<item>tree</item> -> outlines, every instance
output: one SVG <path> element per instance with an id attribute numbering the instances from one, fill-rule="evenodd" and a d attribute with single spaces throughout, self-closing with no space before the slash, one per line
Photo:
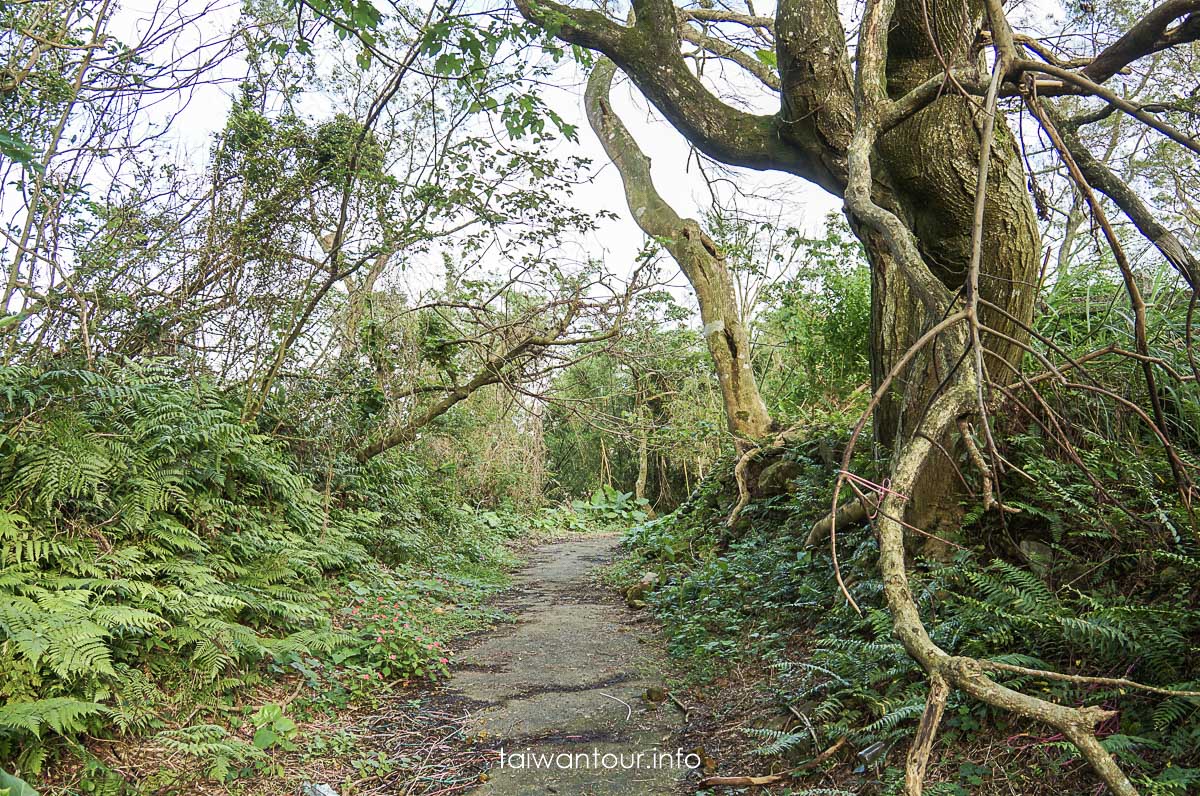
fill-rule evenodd
<path id="1" fill-rule="evenodd" d="M 1001 97 L 1020 98 L 1061 156 L 1113 251 L 1127 287 L 1156 428 L 1165 427 L 1146 343 L 1145 309 L 1126 257 L 1082 171 L 1055 125 L 1053 95 L 1081 95 L 1101 100 L 1194 152 L 1200 147 L 1176 127 L 1103 85 L 1138 59 L 1200 38 L 1199 5 L 1191 0 L 1172 0 L 1150 11 L 1104 48 L 1075 60 L 1061 57 L 1031 36 L 1017 37 L 998 0 L 867 0 L 851 52 L 837 3 L 781 0 L 775 18 L 723 8 L 679 8 L 668 0 L 634 0 L 632 20 L 624 25 L 602 12 L 579 9 L 549 0 L 515 0 L 522 14 L 566 41 L 601 53 L 622 69 L 664 117 L 704 154 L 729 165 L 788 172 L 840 196 L 872 266 L 872 336 L 870 356 L 875 394 L 846 451 L 838 492 L 867 415 L 872 415 L 876 441 L 892 450 L 889 487 L 859 501 L 877 507 L 880 562 L 894 633 L 930 676 L 929 702 L 908 760 L 907 792 L 920 793 L 929 752 L 950 688 L 1056 727 L 1074 743 L 1114 793 L 1137 792 L 1096 738 L 1093 727 L 1110 713 L 1099 708 L 1068 708 L 1003 687 L 986 674 L 979 662 L 951 657 L 930 639 L 907 586 L 906 528 L 937 535 L 955 533 L 961 494 L 950 452 L 961 438 L 987 485 L 999 463 L 988 420 L 1002 385 L 1021 372 L 1037 291 L 1041 241 L 1020 149 L 1000 105 Z M 735 88 L 753 77 L 777 97 L 774 113 L 756 113 L 720 100 L 706 74 L 688 65 L 687 54 L 736 66 Z M 1115 185 L 1105 191 L 1187 277 L 1192 271 L 1174 238 L 1165 238 Z M 1182 463 L 1171 459 L 1185 504 L 1192 486 Z M 972 423 L 979 425 L 990 461 L 974 447 Z"/>
<path id="2" fill-rule="evenodd" d="M 185 54 L 172 45 L 192 34 L 205 9 L 147 5 L 146 25 L 130 26 L 116 3 L 105 0 L 58 0 L 48 3 L 4 5 L 0 15 L 0 145 L 0 181 L 4 186 L 3 242 L 0 253 L 4 281 L 0 333 L 5 335 L 5 362 L 16 361 L 23 354 L 62 343 L 56 329 L 71 328 L 79 351 L 91 361 L 93 320 L 100 311 L 98 296 L 84 282 L 92 269 L 78 267 L 95 209 L 134 186 L 144 185 L 162 165 L 151 153 L 162 132 L 147 120 L 167 94 L 185 105 L 194 90 L 219 81 L 220 70 L 248 30 L 240 19 L 230 30 L 210 30 Z M 130 239 L 149 247 L 144 227 L 125 230 Z"/>
<path id="3" fill-rule="evenodd" d="M 544 282 L 541 295 L 531 295 L 514 288 L 515 276 L 497 286 L 480 281 L 469 283 L 465 292 L 454 293 L 421 308 L 426 328 L 419 336 L 406 368 L 395 359 L 378 368 L 382 392 L 390 411 L 384 414 L 383 429 L 375 433 L 375 439 L 357 452 L 361 462 L 415 439 L 417 433 L 481 389 L 501 384 L 516 394 L 527 394 L 539 400 L 556 372 L 600 351 L 594 345 L 617 338 L 632 300 L 647 287 L 638 271 L 626 286 L 609 285 L 606 277 L 565 279 L 557 283 L 536 269 L 526 266 Z M 384 322 L 372 334 L 380 338 L 387 332 Z M 386 343 L 377 339 L 372 347 L 386 347 Z"/>
<path id="4" fill-rule="evenodd" d="M 475 391 L 492 385 L 533 391 L 573 343 L 612 335 L 627 286 L 611 286 L 592 264 L 571 272 L 555 254 L 560 239 L 593 228 L 596 219 L 563 203 L 563 186 L 574 181 L 581 159 L 552 156 L 554 137 L 538 128 L 541 118 L 517 118 L 525 94 L 509 91 L 526 70 L 499 47 L 509 29 L 489 33 L 497 46 L 446 63 L 438 48 L 470 49 L 475 31 L 448 10 L 378 19 L 366 35 L 390 47 L 365 60 L 342 52 L 327 23 L 297 31 L 262 9 L 248 9 L 231 36 L 207 30 L 194 58 L 214 53 L 212 60 L 155 66 L 164 38 L 195 17 L 157 24 L 148 43 L 127 47 L 99 27 L 91 45 L 86 24 L 110 25 L 109 2 L 4 10 L 16 33 L 0 51 L 10 75 L 0 123 L 35 150 L 27 167 L 6 163 L 3 171 L 21 187 L 4 255 L 9 313 L 0 324 L 11 362 L 35 362 L 78 350 L 89 363 L 107 357 L 180 357 L 243 397 L 243 420 L 280 419 L 270 401 L 307 392 L 288 380 L 344 379 L 356 389 L 335 391 L 351 406 L 373 408 L 353 432 L 378 444 L 364 459 L 402 443 Z M 246 61 L 233 105 L 200 173 L 158 146 L 155 136 L 117 144 L 150 124 L 139 104 L 147 92 L 172 93 L 156 81 L 205 79 L 230 51 Z M 388 359 L 388 334 L 407 335 L 416 317 L 437 317 L 450 326 L 440 354 L 471 374 L 439 372 L 424 361 L 402 363 Z M 501 132 L 474 122 L 494 93 L 513 106 Z M 338 113 L 314 119 L 300 110 L 316 91 Z M 70 134 L 87 144 L 58 151 Z M 59 30 L 63 20 L 79 19 L 80 31 Z M 103 164 L 112 184 L 94 187 Z M 129 102 L 107 104 L 110 94 Z M 380 395 L 393 405 L 373 406 Z"/>
<path id="5" fill-rule="evenodd" d="M 611 60 L 603 59 L 593 68 L 585 98 L 587 116 L 592 128 L 621 174 L 631 214 L 641 229 L 668 249 L 693 288 L 700 308 L 703 334 L 711 355 L 721 389 L 729 431 L 743 444 L 763 439 L 772 428 L 772 422 L 758 388 L 751 362 L 750 338 L 735 293 L 733 280 L 721 251 L 695 220 L 681 218 L 661 196 L 653 184 L 649 161 L 613 109 L 609 98 L 615 66 Z"/>

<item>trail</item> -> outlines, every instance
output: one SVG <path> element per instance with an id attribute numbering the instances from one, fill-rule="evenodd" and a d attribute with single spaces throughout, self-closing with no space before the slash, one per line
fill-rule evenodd
<path id="1" fill-rule="evenodd" d="M 472 792 L 481 796 L 507 796 L 557 793 L 566 796 L 625 796 L 675 793 L 684 768 L 666 766 L 661 754 L 676 754 L 671 738 L 682 723 L 681 713 L 669 702 L 653 703 L 644 698 L 648 689 L 662 686 L 663 658 L 649 634 L 631 622 L 633 615 L 594 579 L 598 567 L 611 558 L 620 540 L 613 534 L 555 543 L 538 548 L 515 577 L 508 607 L 517 623 L 480 637 L 460 654 L 460 665 L 448 687 L 474 708 L 468 730 L 473 736 L 484 732 L 498 752 L 488 781 Z M 632 766 L 636 754 L 642 753 L 641 767 Z M 534 755 L 544 763 L 550 763 L 535 768 Z M 504 766 L 499 760 L 499 749 L 505 752 Z"/>

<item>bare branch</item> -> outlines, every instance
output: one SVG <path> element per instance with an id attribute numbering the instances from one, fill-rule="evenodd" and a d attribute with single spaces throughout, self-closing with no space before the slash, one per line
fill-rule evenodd
<path id="1" fill-rule="evenodd" d="M 1200 11 L 1200 0 L 1167 0 L 1150 11 L 1121 37 L 1095 57 L 1089 65 L 1083 68 L 1081 73 L 1090 80 L 1102 83 L 1136 60 L 1168 48 L 1200 39 L 1200 17 L 1195 12 Z M 1186 14 L 1184 21 L 1171 29 L 1167 27 Z"/>
<path id="2" fill-rule="evenodd" d="M 834 191 L 840 188 L 839 182 L 822 164 L 819 142 L 810 140 L 807 151 L 785 142 L 779 132 L 776 116 L 750 114 L 732 107 L 718 99 L 689 68 L 679 49 L 679 20 L 671 0 L 644 0 L 634 5 L 638 21 L 632 26 L 621 26 L 594 11 L 582 11 L 548 0 L 517 0 L 518 8 L 528 20 L 553 30 L 560 39 L 599 51 L 614 61 L 667 119 L 704 153 L 727 164 L 756 169 L 781 169 L 809 179 Z"/>

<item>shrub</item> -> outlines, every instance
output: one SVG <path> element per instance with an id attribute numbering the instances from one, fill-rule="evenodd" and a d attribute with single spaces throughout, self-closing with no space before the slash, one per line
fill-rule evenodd
<path id="1" fill-rule="evenodd" d="M 314 477 L 299 468 L 291 450 L 240 421 L 238 408 L 216 389 L 161 364 L 101 363 L 97 370 L 0 368 L 0 672 L 0 762 L 13 761 L 19 773 L 37 773 L 46 757 L 48 737 L 175 731 L 178 716 L 189 716 L 276 671 L 373 671 L 387 677 L 433 676 L 445 670 L 437 646 L 417 633 L 384 634 L 384 622 L 334 621 L 351 588 L 417 602 L 418 579 L 431 570 L 494 573 L 501 556 L 497 535 L 454 506 L 452 490 L 437 491 L 419 466 L 398 456 L 363 467 L 347 462 Z M 424 612 L 438 595 L 425 588 Z M 476 591 L 488 587 L 483 581 L 470 581 Z"/>

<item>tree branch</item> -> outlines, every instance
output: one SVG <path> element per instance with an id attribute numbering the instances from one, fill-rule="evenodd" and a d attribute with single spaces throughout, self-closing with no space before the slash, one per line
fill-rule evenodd
<path id="1" fill-rule="evenodd" d="M 733 62 L 752 75 L 769 88 L 778 92 L 781 86 L 778 74 L 765 63 L 747 54 L 745 50 L 735 45 L 717 38 L 705 35 L 686 23 L 680 27 L 680 35 L 683 40 L 696 45 L 715 56 Z"/>
<path id="2" fill-rule="evenodd" d="M 1168 48 L 1200 39 L 1200 16 L 1194 12 L 1200 11 L 1200 0 L 1168 0 L 1150 11 L 1122 36 L 1093 59 L 1081 72 L 1087 78 L 1101 84 L 1136 60 Z M 1188 15 L 1181 24 L 1168 30 L 1168 25 L 1184 15 Z"/>
<path id="3" fill-rule="evenodd" d="M 611 106 L 609 97 L 616 66 L 610 59 L 601 59 L 594 68 L 585 93 L 585 108 L 589 123 L 620 174 L 631 213 L 643 232 L 659 240 L 670 253 L 692 286 L 700 307 L 704 338 L 711 355 L 720 387 L 729 430 L 736 438 L 754 440 L 766 434 L 771 425 L 770 416 L 759 391 L 749 359 L 750 347 L 749 337 L 741 321 L 731 278 L 720 250 L 693 219 L 683 219 L 659 194 L 653 182 L 651 164 Z"/>
<path id="4" fill-rule="evenodd" d="M 746 27 L 773 30 L 776 22 L 772 17 L 743 14 L 723 9 L 676 9 L 681 19 L 711 22 L 724 22 L 735 23 Z"/>
<path id="5" fill-rule="evenodd" d="M 678 15 L 671 0 L 641 0 L 634 4 L 637 20 L 633 26 L 620 26 L 597 12 L 583 11 L 549 0 L 514 0 L 526 19 L 551 31 L 562 40 L 599 51 L 613 60 L 666 119 L 703 153 L 726 164 L 759 170 L 778 169 L 801 177 L 839 194 L 843 183 L 836 169 L 831 169 L 822 143 L 817 138 L 782 129 L 778 115 L 756 115 L 733 108 L 716 97 L 690 69 L 679 48 L 681 38 Z"/>
<path id="6" fill-rule="evenodd" d="M 1043 111 L 1057 128 L 1064 146 L 1074 160 L 1087 183 L 1104 193 L 1122 210 L 1135 226 L 1162 254 L 1170 264 L 1178 270 L 1191 287 L 1195 289 L 1200 271 L 1200 264 L 1174 233 L 1157 220 L 1156 213 L 1144 204 L 1136 192 L 1093 154 L 1082 141 L 1077 132 L 1077 124 L 1064 121 L 1052 103 L 1042 103 Z"/>

